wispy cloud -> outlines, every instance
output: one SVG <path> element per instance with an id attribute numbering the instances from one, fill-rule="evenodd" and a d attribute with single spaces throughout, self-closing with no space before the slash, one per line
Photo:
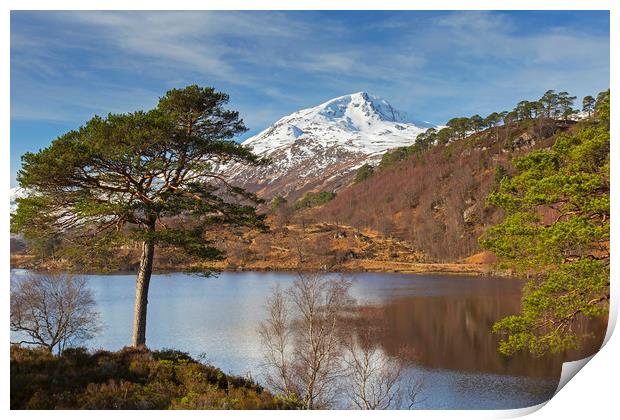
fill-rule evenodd
<path id="1" fill-rule="evenodd" d="M 288 113 L 348 93 L 364 90 L 389 98 L 393 105 L 420 119 L 441 123 L 454 116 L 508 109 L 519 99 L 537 97 L 548 89 L 562 89 L 582 97 L 609 87 L 609 14 L 605 12 L 486 12 L 482 11 L 428 12 L 168 12 L 15 12 L 11 12 L 11 120 L 15 123 L 11 133 L 11 170 L 14 178 L 22 152 L 43 147 L 67 128 L 81 125 L 94 114 L 151 108 L 166 90 L 194 83 L 213 86 L 232 95 L 230 107 L 239 111 L 254 134 Z"/>
<path id="2" fill-rule="evenodd" d="M 511 85 L 514 95 L 547 89 L 543 84 L 553 80 L 576 84 L 562 88 L 579 90 L 592 89 L 583 81 L 608 79 L 608 33 L 593 33 L 574 19 L 566 22 L 549 11 L 549 23 L 529 26 L 530 16 L 472 11 L 445 13 L 363 13 L 337 14 L 306 12 L 21 12 L 13 14 L 11 43 L 12 97 L 12 118 L 63 118 L 74 121 L 95 110 L 127 110 L 152 104 L 163 91 L 180 83 L 211 84 L 230 92 L 237 104 L 260 118 L 248 117 L 260 122 L 274 120 L 298 106 L 352 91 L 367 89 L 399 102 L 401 106 L 426 113 L 417 117 L 433 120 L 446 118 L 446 113 L 475 102 L 472 97 L 489 95 L 488 107 L 497 102 L 496 87 Z M 528 86 L 517 86 L 509 81 L 521 81 Z"/>

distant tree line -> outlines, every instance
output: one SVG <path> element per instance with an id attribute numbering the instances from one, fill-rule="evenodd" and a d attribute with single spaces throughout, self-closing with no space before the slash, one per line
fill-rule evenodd
<path id="1" fill-rule="evenodd" d="M 336 193 L 331 191 L 323 191 L 313 192 L 311 191 L 306 193 L 300 198 L 295 201 L 291 204 L 283 197 L 279 195 L 273 198 L 270 203 L 270 209 L 272 214 L 285 211 L 296 211 L 308 208 L 316 207 L 332 200 L 336 197 Z"/>
<path id="2" fill-rule="evenodd" d="M 455 117 L 446 122 L 446 126 L 440 129 L 430 128 L 417 136 L 414 143 L 410 146 L 399 147 L 389 151 L 384 154 L 378 166 L 382 169 L 415 154 L 419 154 L 436 145 L 445 145 L 455 140 L 462 140 L 472 134 L 476 134 L 485 130 L 491 130 L 496 141 L 499 136 L 499 127 L 505 127 L 517 124 L 532 124 L 535 128 L 534 133 L 540 138 L 548 136 L 550 129 L 558 123 L 566 123 L 579 112 L 575 107 L 576 96 L 571 96 L 567 91 L 557 92 L 553 90 L 548 90 L 538 100 L 532 101 L 525 100 L 518 102 L 511 111 L 492 112 L 484 118 L 477 114 L 470 117 Z M 607 92 L 603 91 L 599 93 L 596 99 L 590 95 L 583 97 L 581 110 L 590 118 L 596 110 L 598 104 Z M 365 164 L 357 170 L 356 182 L 366 179 L 373 174 Z"/>
<path id="3" fill-rule="evenodd" d="M 337 194 L 331 191 L 320 191 L 318 192 L 308 192 L 301 197 L 301 198 L 294 202 L 293 207 L 294 210 L 298 210 L 306 208 L 316 207 L 334 199 Z"/>

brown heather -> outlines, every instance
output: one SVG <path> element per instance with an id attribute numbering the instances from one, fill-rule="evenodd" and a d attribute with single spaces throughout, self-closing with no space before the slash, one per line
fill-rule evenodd
<path id="1" fill-rule="evenodd" d="M 498 223 L 502 218 L 501 210 L 485 205 L 487 194 L 498 187 L 500 174 L 513 172 L 511 160 L 534 149 L 548 147 L 552 142 L 551 131 L 548 137 L 537 139 L 533 127 L 514 126 L 510 127 L 497 127 L 445 145 L 438 145 L 375 172 L 373 176 L 338 192 L 336 198 L 311 213 L 318 221 L 346 224 L 359 229 L 372 229 L 386 237 L 406 241 L 436 262 L 457 261 L 480 252 L 478 238 L 486 227 Z M 569 128 L 558 124 L 552 132 Z"/>

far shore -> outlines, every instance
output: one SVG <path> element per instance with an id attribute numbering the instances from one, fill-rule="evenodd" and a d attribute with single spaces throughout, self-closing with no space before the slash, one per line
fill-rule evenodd
<path id="1" fill-rule="evenodd" d="M 511 273 L 505 271 L 497 270 L 492 264 L 461 262 L 433 263 L 416 263 L 397 261 L 389 261 L 369 259 L 357 259 L 347 261 L 336 266 L 321 266 L 309 265 L 299 266 L 292 263 L 283 265 L 281 261 L 253 261 L 242 266 L 230 264 L 225 261 L 215 262 L 208 266 L 196 264 L 171 266 L 161 266 L 155 269 L 154 273 L 189 272 L 197 272 L 208 270 L 223 272 L 235 272 L 252 271 L 263 272 L 267 271 L 280 272 L 311 271 L 325 270 L 331 272 L 352 273 L 361 272 L 420 274 L 464 275 L 473 276 L 491 276 L 512 277 Z M 62 267 L 54 268 L 34 265 L 32 257 L 28 255 L 11 255 L 11 269 L 30 269 L 41 272 L 62 269 Z M 87 271 L 82 274 L 133 274 L 136 270 L 130 269 Z"/>

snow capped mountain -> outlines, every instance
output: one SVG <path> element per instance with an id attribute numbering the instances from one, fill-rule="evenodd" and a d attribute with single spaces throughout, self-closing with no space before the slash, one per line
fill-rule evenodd
<path id="1" fill-rule="evenodd" d="M 280 194 L 297 196 L 306 191 L 316 189 L 337 189 L 345 185 L 347 176 L 351 176 L 357 168 L 367 162 L 376 162 L 386 150 L 413 144 L 418 134 L 436 125 L 409 118 L 406 114 L 393 108 L 386 100 L 362 91 L 332 99 L 315 107 L 301 110 L 282 118 L 266 129 L 242 143 L 259 155 L 269 157 L 273 163 L 265 167 L 251 168 L 234 165 L 224 171 L 236 183 L 267 198 Z"/>
<path id="2" fill-rule="evenodd" d="M 270 158 L 271 164 L 259 167 L 251 167 L 235 164 L 220 168 L 232 182 L 258 194 L 267 200 L 279 194 L 293 200 L 310 190 L 324 190 L 335 191 L 349 184 L 357 169 L 365 163 L 377 163 L 383 153 L 389 149 L 414 144 L 416 136 L 429 128 L 437 126 L 427 122 L 411 119 L 404 113 L 395 109 L 384 99 L 363 92 L 359 92 L 332 99 L 315 107 L 301 110 L 282 118 L 260 133 L 242 143 L 258 155 Z M 19 187 L 10 188 L 10 213 L 17 209 L 16 200 L 27 195 L 25 190 Z"/>
<path id="3" fill-rule="evenodd" d="M 258 155 L 270 158 L 272 163 L 266 166 L 254 167 L 231 165 L 221 168 L 232 182 L 258 194 L 267 199 L 280 195 L 294 199 L 311 190 L 327 190 L 336 191 L 350 182 L 357 168 L 368 162 L 376 163 L 384 152 L 390 149 L 413 144 L 417 135 L 434 125 L 427 122 L 411 119 L 404 113 L 395 109 L 384 99 L 363 92 L 359 92 L 332 99 L 315 107 L 301 110 L 282 118 L 260 133 L 242 143 Z M 16 199 L 27 196 L 21 187 L 10 188 L 10 209 L 12 214 L 17 208 Z"/>
<path id="4" fill-rule="evenodd" d="M 410 119 L 406 114 L 393 108 L 386 100 L 362 91 L 332 99 L 315 107 L 298 111 L 279 120 L 265 130 L 242 143 L 257 154 L 271 159 L 272 163 L 266 167 L 252 168 L 235 165 L 225 170 L 234 182 L 269 199 L 278 194 L 294 198 L 309 190 L 335 190 L 346 185 L 357 168 L 367 162 L 376 162 L 385 151 L 396 147 L 412 145 L 417 135 L 434 125 L 427 122 Z"/>
<path id="5" fill-rule="evenodd" d="M 416 135 L 434 125 L 427 122 L 411 120 L 403 113 L 394 109 L 386 100 L 363 92 L 359 92 L 333 99 L 315 107 L 298 111 L 279 120 L 271 126 L 257 135 L 246 140 L 243 144 L 249 146 L 258 154 L 270 153 L 281 146 L 290 146 L 299 140 L 311 138 L 324 146 L 338 144 L 356 151 L 361 150 L 371 153 L 381 152 L 394 147 L 412 143 Z"/>

